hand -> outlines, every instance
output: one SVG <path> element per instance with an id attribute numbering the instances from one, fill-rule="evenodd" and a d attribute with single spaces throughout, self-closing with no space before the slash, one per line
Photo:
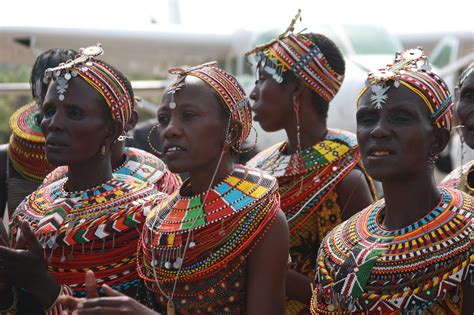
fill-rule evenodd
<path id="1" fill-rule="evenodd" d="M 127 296 L 113 289 L 105 283 L 102 287 L 106 296 L 107 297 L 102 297 L 82 300 L 70 297 L 60 297 L 60 300 L 63 305 L 67 305 L 69 311 L 64 311 L 61 315 L 66 315 L 70 314 L 71 307 L 73 307 L 72 315 L 79 315 L 98 314 L 103 315 L 128 314 L 133 315 L 137 314 L 144 315 L 155 315 L 160 314 L 151 310 L 130 297 Z"/>
<path id="2" fill-rule="evenodd" d="M 52 304 L 56 298 L 60 288 L 58 284 L 49 273 L 43 260 L 43 250 L 36 238 L 28 223 L 24 221 L 21 224 L 21 233 L 15 248 L 11 248 L 0 246 L 0 264 L 8 273 L 8 277 L 14 286 L 23 288 L 31 293 L 46 307 Z"/>
<path id="3" fill-rule="evenodd" d="M 88 269 L 85 276 L 85 280 L 86 298 L 77 298 L 72 296 L 66 295 L 61 295 L 58 299 L 58 304 L 61 304 L 63 309 L 60 315 L 70 315 L 73 311 L 77 309 L 78 305 L 84 301 L 89 298 L 98 298 L 99 296 L 97 288 L 97 284 L 94 272 Z"/>

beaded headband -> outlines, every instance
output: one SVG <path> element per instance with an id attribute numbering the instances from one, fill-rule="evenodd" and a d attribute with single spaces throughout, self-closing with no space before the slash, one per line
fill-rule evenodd
<path id="1" fill-rule="evenodd" d="M 302 78 L 307 86 L 315 92 L 326 101 L 329 102 L 333 99 L 343 82 L 344 76 L 335 72 L 329 64 L 326 58 L 317 45 L 301 34 L 294 34 L 294 25 L 300 17 L 300 9 L 285 32 L 281 34 L 275 39 L 266 44 L 260 45 L 247 52 L 246 56 L 256 53 L 257 69 L 262 69 L 269 74 L 279 83 L 283 83 L 283 73 L 289 70 L 293 72 L 295 76 Z"/>
<path id="2" fill-rule="evenodd" d="M 186 76 L 193 76 L 202 80 L 210 86 L 220 97 L 225 103 L 231 114 L 232 119 L 242 124 L 242 131 L 239 140 L 239 146 L 242 146 L 249 134 L 252 127 L 251 119 L 252 119 L 249 100 L 240 84 L 232 75 L 221 69 L 216 66 L 216 62 L 211 62 L 201 65 L 189 68 L 172 68 L 168 70 L 170 74 L 178 75 L 176 81 L 169 86 L 167 93 L 172 94 L 172 99 L 169 105 L 172 109 L 176 107 L 173 96 L 176 91 L 183 87 Z"/>
<path id="3" fill-rule="evenodd" d="M 387 92 L 391 86 L 386 84 L 388 81 L 393 82 L 393 86 L 397 88 L 401 85 L 406 87 L 418 95 L 424 102 L 431 114 L 431 118 L 434 124 L 439 128 L 446 128 L 450 130 L 453 112 L 453 106 L 452 97 L 446 84 L 439 76 L 432 72 L 428 60 L 421 47 L 396 53 L 393 64 L 389 64 L 384 68 L 368 73 L 368 78 L 365 86 L 359 94 L 357 104 L 362 95 L 370 88 L 372 93 L 371 98 L 371 102 L 377 109 L 381 109 L 388 97 Z"/>
<path id="4" fill-rule="evenodd" d="M 68 80 L 79 75 L 91 86 L 102 95 L 111 111 L 114 120 L 121 120 L 124 129 L 129 120 L 134 109 L 135 103 L 128 92 L 126 86 L 118 76 L 111 68 L 100 61 L 95 59 L 95 57 L 102 55 L 104 52 L 100 44 L 96 46 L 90 46 L 86 48 L 81 48 L 76 59 L 60 64 L 58 67 L 46 69 L 44 81 L 49 81 L 53 78 L 57 83 L 57 91 L 60 101 L 64 100 L 64 96 L 68 87 Z"/>

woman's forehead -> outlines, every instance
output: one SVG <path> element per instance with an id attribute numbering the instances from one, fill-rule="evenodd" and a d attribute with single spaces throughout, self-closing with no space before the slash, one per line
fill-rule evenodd
<path id="1" fill-rule="evenodd" d="M 423 112 L 428 112 L 427 108 L 423 101 L 419 96 L 409 89 L 402 85 L 398 87 L 391 85 L 390 84 L 386 94 L 387 96 L 386 102 L 381 106 L 382 111 L 384 108 L 393 109 L 398 108 L 402 109 L 406 108 L 407 109 L 420 110 Z M 358 109 L 364 108 L 365 109 L 375 107 L 373 100 L 375 96 L 371 89 L 367 89 L 364 93 L 359 100 Z"/>

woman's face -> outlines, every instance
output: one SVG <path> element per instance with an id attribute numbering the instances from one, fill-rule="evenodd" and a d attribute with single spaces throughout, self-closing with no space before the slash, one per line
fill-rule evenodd
<path id="1" fill-rule="evenodd" d="M 474 72 L 472 72 L 465 80 L 459 91 L 458 100 L 456 106 L 456 113 L 460 124 L 463 125 L 462 131 L 465 141 L 469 147 L 474 149 Z"/>
<path id="2" fill-rule="evenodd" d="M 157 130 L 164 158 L 170 170 L 176 173 L 201 171 L 213 172 L 223 149 L 228 123 L 221 105 L 218 101 L 211 87 L 197 77 L 187 76 L 185 80 L 185 85 L 174 94 L 174 101 L 177 105 L 173 110 L 169 106 L 172 96 L 166 92 L 157 110 L 158 125 Z"/>
<path id="3" fill-rule="evenodd" d="M 261 70 L 257 81 L 255 82 L 255 86 L 250 95 L 250 97 L 253 101 L 252 110 L 254 114 L 254 120 L 258 121 L 263 130 L 270 132 L 281 130 L 287 125 L 289 121 L 294 122 L 292 93 L 293 84 L 289 83 L 278 84 L 267 72 Z"/>
<path id="4" fill-rule="evenodd" d="M 388 91 L 388 98 L 380 110 L 370 103 L 371 90 L 366 91 L 359 101 L 357 115 L 357 137 L 361 152 L 362 159 L 365 167 L 370 176 L 379 181 L 394 180 L 401 178 L 411 178 L 429 169 L 427 159 L 432 153 L 431 145 L 434 141 L 434 130 L 428 110 L 422 100 L 413 92 L 402 85 L 397 88 L 391 86 Z"/>
<path id="5" fill-rule="evenodd" d="M 64 95 L 64 100 L 60 102 L 56 88 L 58 84 L 54 81 L 50 84 L 42 107 L 43 119 L 41 123 L 41 127 L 46 139 L 45 149 L 48 162 L 55 166 L 81 164 L 89 160 L 97 155 L 103 145 L 106 145 L 105 140 L 107 133 L 110 128 L 106 128 L 107 124 L 107 105 L 101 95 L 89 85 L 81 77 L 75 77 L 68 80 L 68 87 Z"/>

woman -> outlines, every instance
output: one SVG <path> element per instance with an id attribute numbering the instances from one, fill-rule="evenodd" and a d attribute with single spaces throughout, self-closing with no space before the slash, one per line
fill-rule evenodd
<path id="1" fill-rule="evenodd" d="M 163 161 L 152 154 L 140 149 L 132 147 L 126 147 L 124 141 L 119 141 L 128 136 L 123 136 L 114 144 L 111 155 L 112 171 L 115 174 L 119 174 L 132 176 L 146 182 L 154 184 L 159 192 L 163 192 L 169 194 L 177 190 L 181 183 L 181 179 L 179 175 L 171 173 Z M 42 185 L 47 185 L 59 180 L 67 176 L 68 166 L 62 166 L 55 169 L 44 178 Z M 133 129 L 134 123 L 132 124 L 129 122 L 127 130 Z"/>
<path id="2" fill-rule="evenodd" d="M 45 70 L 73 58 L 77 54 L 74 50 L 58 49 L 51 49 L 38 56 L 33 66 L 30 78 L 30 86 L 34 101 L 18 109 L 11 117 L 9 121 L 10 128 L 12 133 L 8 144 L 0 146 L 0 217 L 2 219 L 6 205 L 10 216 L 23 199 L 35 190 L 44 178 L 53 168 L 46 160 L 44 145 L 45 140 L 40 128 L 41 115 L 38 106 L 40 106 L 46 94 L 48 85 L 42 80 Z"/>
<path id="3" fill-rule="evenodd" d="M 471 63 L 463 72 L 460 77 L 456 89 L 456 96 L 457 100 L 456 107 L 456 112 L 461 130 L 461 166 L 450 173 L 440 184 L 440 186 L 462 190 L 472 196 L 474 193 L 474 161 L 469 161 L 463 165 L 464 147 L 465 142 L 470 149 L 474 149 L 474 63 Z"/>
<path id="4" fill-rule="evenodd" d="M 119 290 L 131 295 L 135 294 L 139 282 L 136 270 L 136 249 L 141 227 L 146 215 L 144 203 L 159 196 L 154 185 L 130 176 L 112 174 L 111 159 L 111 150 L 127 124 L 133 112 L 134 99 L 130 83 L 118 70 L 95 58 L 103 53 L 102 47 L 92 46 L 82 50 L 76 59 L 46 71 L 46 77 L 53 77 L 42 107 L 43 118 L 41 126 L 46 139 L 46 153 L 48 161 L 55 166 L 68 165 L 68 176 L 46 186 L 41 187 L 22 202 L 13 215 L 11 222 L 11 242 L 14 248 L 0 247 L 0 259 L 3 268 L 8 271 L 8 279 L 13 286 L 13 296 L 19 287 L 30 293 L 49 314 L 59 311 L 57 297 L 61 294 L 73 294 L 77 296 L 85 295 L 84 272 L 89 269 L 94 270 L 99 282 L 107 283 Z"/>
<path id="5" fill-rule="evenodd" d="M 472 247 L 473 226 L 472 222 L 473 198 L 462 192 L 445 188 L 437 189 L 433 174 L 434 163 L 437 156 L 448 143 L 452 117 L 452 105 L 451 96 L 445 82 L 431 71 L 426 57 L 420 47 L 396 54 L 395 60 L 385 68 L 369 74 L 368 80 L 358 99 L 357 124 L 357 138 L 361 148 L 362 160 L 370 176 L 382 183 L 385 198 L 364 209 L 331 231 L 323 241 L 318 257 L 316 283 L 311 308 L 313 314 L 400 314 L 458 314 L 462 311 L 470 315 L 473 310 L 472 297 L 474 293 L 467 277 L 474 262 Z"/>
<path id="6" fill-rule="evenodd" d="M 265 131 L 272 132 L 284 129 L 288 139 L 264 150 L 246 164 L 261 169 L 278 178 L 282 210 L 285 211 L 290 229 L 290 251 L 291 261 L 287 279 L 287 295 L 289 299 L 286 308 L 286 314 L 308 313 L 311 294 L 311 282 L 314 276 L 317 251 L 324 236 L 340 222 L 373 202 L 369 182 L 361 166 L 359 149 L 354 135 L 346 131 L 327 128 L 326 122 L 329 103 L 338 91 L 342 83 L 345 67 L 343 58 L 337 46 L 329 39 L 323 35 L 311 33 L 305 34 L 293 33 L 293 23 L 298 19 L 297 15 L 286 32 L 268 44 L 259 46 L 247 54 L 256 53 L 258 79 L 250 96 L 254 101 L 253 109 L 254 117 Z"/>
<path id="7" fill-rule="evenodd" d="M 232 152 L 238 151 L 250 132 L 251 118 L 249 103 L 242 88 L 231 75 L 211 63 L 187 69 L 172 69 L 171 73 L 179 75 L 177 81 L 169 86 L 158 109 L 158 134 L 168 166 L 174 173 L 189 172 L 189 179 L 184 182 L 180 190 L 152 211 L 148 217 L 139 248 L 138 272 L 155 296 L 159 311 L 169 314 L 283 314 L 284 306 L 286 265 L 288 254 L 288 229 L 284 215 L 280 209 L 276 180 L 258 170 L 232 163 Z M 114 297 L 88 300 L 81 304 L 78 314 L 95 311 L 101 314 L 113 314 L 119 309 L 128 314 L 144 314 L 151 311 L 133 300 L 118 296 Z"/>

